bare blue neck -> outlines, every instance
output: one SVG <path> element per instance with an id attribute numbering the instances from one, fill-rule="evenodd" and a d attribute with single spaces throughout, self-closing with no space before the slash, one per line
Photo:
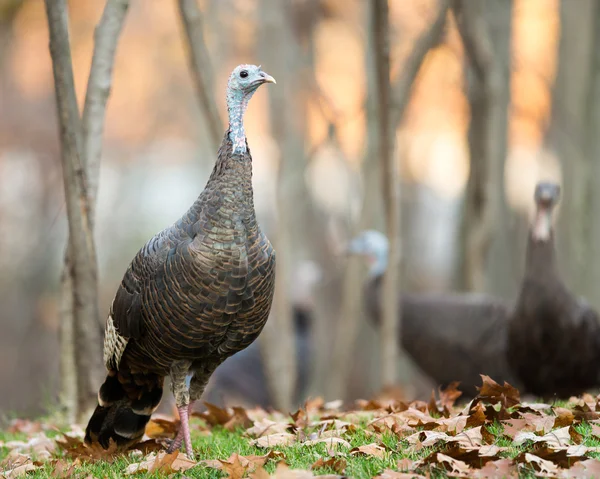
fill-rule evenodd
<path id="1" fill-rule="evenodd" d="M 388 260 L 388 253 L 387 249 L 377 248 L 373 253 L 373 261 L 371 265 L 368 273 L 369 277 L 376 277 L 384 274 L 387 268 Z"/>
<path id="2" fill-rule="evenodd" d="M 243 122 L 243 118 L 250 99 L 255 91 L 249 91 L 245 92 L 240 90 L 228 88 L 227 93 L 227 102 L 229 122 L 229 135 L 233 145 L 232 154 L 243 154 L 247 152 L 245 131 Z"/>

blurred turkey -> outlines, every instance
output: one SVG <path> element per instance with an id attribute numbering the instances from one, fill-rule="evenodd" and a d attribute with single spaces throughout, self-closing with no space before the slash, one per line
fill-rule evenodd
<path id="1" fill-rule="evenodd" d="M 536 210 L 528 236 L 525 272 L 515 310 L 509 325 L 508 344 L 508 359 L 511 366 L 521 380 L 527 391 L 536 395 L 547 397 L 554 395 L 567 398 L 599 384 L 600 358 L 600 322 L 597 314 L 585 301 L 574 296 L 567 288 L 559 275 L 554 242 L 553 211 L 559 200 L 560 190 L 558 185 L 550 183 L 538 183 L 534 195 Z"/>
<path id="2" fill-rule="evenodd" d="M 506 363 L 506 345 L 507 323 L 511 304 L 485 294 L 431 293 L 405 293 L 399 296 L 402 318 L 400 337 L 402 347 L 427 376 L 443 387 L 454 381 L 460 381 L 459 389 L 469 398 L 476 394 L 475 387 L 481 385 L 480 373 L 489 375 L 497 381 L 515 382 Z M 365 289 L 365 302 L 368 315 L 377 325 L 380 321 L 380 300 L 383 278 L 388 263 L 388 239 L 378 231 L 366 230 L 353 239 L 348 248 L 349 253 L 365 255 L 371 264 Z"/>
<path id="3" fill-rule="evenodd" d="M 208 384 L 202 400 L 221 406 L 241 406 L 248 407 L 259 406 L 263 408 L 274 406 L 274 400 L 269 390 L 260 343 L 256 341 L 246 349 L 229 358 L 216 370 Z M 299 405 L 304 401 L 309 379 L 309 370 L 312 354 L 310 329 L 312 325 L 312 313 L 314 306 L 314 288 L 321 279 L 322 273 L 318 265 L 311 261 L 303 261 L 295 269 L 290 283 L 291 289 L 290 294 L 293 312 L 296 351 L 297 381 L 294 396 L 294 405 Z"/>
<path id="4" fill-rule="evenodd" d="M 259 335 L 269 315 L 274 289 L 275 252 L 256 222 L 253 200 L 252 177 L 252 160 L 245 136 L 243 118 L 248 102 L 260 85 L 276 81 L 255 65 L 239 65 L 230 75 L 227 90 L 229 127 L 220 146 L 213 171 L 202 193 L 182 218 L 152 238 L 138 253 L 129 266 L 113 301 L 106 324 L 104 346 L 104 359 L 108 374 L 98 393 L 98 404 L 86 428 L 85 442 L 97 442 L 106 449 L 112 439 L 120 447 L 136 442 L 143 436 L 145 425 L 161 400 L 164 376 L 169 376 L 181 421 L 180 429 L 168 452 L 179 448 L 184 441 L 188 455 L 193 456 L 188 420 L 188 409 L 200 398 L 212 373 L 225 359 L 249 346 Z"/>

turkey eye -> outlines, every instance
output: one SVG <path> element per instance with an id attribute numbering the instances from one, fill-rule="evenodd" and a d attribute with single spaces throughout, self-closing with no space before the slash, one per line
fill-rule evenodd
<path id="1" fill-rule="evenodd" d="M 248 77 L 248 72 L 246 70 L 242 70 L 240 73 L 240 77 L 243 78 L 244 78 Z"/>

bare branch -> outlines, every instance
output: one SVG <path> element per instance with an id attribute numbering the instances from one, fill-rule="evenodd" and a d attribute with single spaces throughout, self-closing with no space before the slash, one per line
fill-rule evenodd
<path id="1" fill-rule="evenodd" d="M 101 19 L 95 31 L 94 48 L 82 119 L 84 139 L 85 165 L 90 213 L 90 222 L 92 230 L 95 220 L 94 212 L 98 187 L 99 172 L 102 148 L 102 142 L 107 100 L 110 94 L 112 79 L 112 73 L 117 45 L 129 4 L 129 0 L 108 0 Z"/>
<path id="2" fill-rule="evenodd" d="M 180 13 L 185 29 L 188 45 L 189 60 L 199 100 L 208 124 L 213 150 L 216 151 L 221 143 L 223 122 L 220 117 L 213 93 L 212 82 L 213 76 L 209 54 L 204 41 L 202 14 L 195 0 L 178 0 Z"/>
<path id="3" fill-rule="evenodd" d="M 410 100 L 410 92 L 425 57 L 431 48 L 437 44 L 444 30 L 450 0 L 439 0 L 438 12 L 434 20 L 431 24 L 416 41 L 413 50 L 405 62 L 392 87 L 392 91 L 394 108 L 392 111 L 392 117 L 391 124 L 394 130 L 398 127 L 401 121 L 405 110 Z"/>
<path id="4" fill-rule="evenodd" d="M 490 71 L 494 63 L 494 51 L 492 41 L 486 27 L 485 22 L 477 10 L 481 8 L 481 5 L 474 5 L 463 0 L 452 0 L 452 6 L 464 47 L 471 62 L 474 71 L 480 81 L 484 81 L 486 71 Z"/>
<path id="5" fill-rule="evenodd" d="M 62 163 L 69 228 L 69 245 L 72 260 L 71 273 L 73 284 L 73 294 L 74 330 L 77 343 L 76 354 L 79 374 L 77 378 L 79 391 L 78 408 L 81 413 L 95 402 L 96 385 L 93 375 L 98 373 L 100 346 L 97 335 L 97 282 L 95 248 L 90 226 L 88 201 L 83 166 L 83 135 L 75 92 L 68 34 L 68 22 L 66 0 L 46 0 L 46 8 L 50 37 L 50 50 L 52 59 L 62 154 Z"/>

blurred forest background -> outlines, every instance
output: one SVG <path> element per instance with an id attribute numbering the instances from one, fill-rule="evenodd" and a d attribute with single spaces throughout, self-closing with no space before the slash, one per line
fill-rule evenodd
<path id="1" fill-rule="evenodd" d="M 401 227 L 400 285 L 406 291 L 485 291 L 513 300 L 519 287 L 534 186 L 539 179 L 555 180 L 564 186 L 558 236 L 560 265 L 570 287 L 600 308 L 600 214 L 600 160 L 600 0 L 494 0 L 479 1 L 389 0 L 391 120 L 400 179 Z M 277 85 L 259 91 L 246 114 L 246 130 L 254 161 L 255 204 L 260 223 L 286 263 L 285 277 L 278 281 L 279 295 L 314 312 L 308 393 L 329 399 L 367 397 L 380 389 L 377 331 L 361 314 L 360 301 L 367 266 L 363 260 L 342 254 L 347 241 L 363 228 L 385 229 L 381 163 L 378 158 L 377 91 L 370 2 L 366 0 L 198 0 L 211 67 L 206 70 L 220 118 L 225 118 L 225 88 L 229 73 L 238 63 L 256 63 L 277 79 Z M 0 413 L 36 414 L 54 409 L 59 402 L 61 305 L 60 284 L 67 233 L 67 226 L 51 60 L 48 48 L 48 26 L 43 0 L 0 0 L 0 359 Z M 132 1 L 118 45 L 111 92 L 106 116 L 95 231 L 98 260 L 100 328 L 127 265 L 144 241 L 181 216 L 202 190 L 212 168 L 225 123 L 217 126 L 199 105 L 188 63 L 186 38 L 176 1 Z M 77 98 L 83 107 L 94 39 L 105 2 L 70 0 L 69 4 L 71 49 Z M 406 396 L 429 395 L 431 385 L 403 361 L 400 377 Z M 270 321 L 260 347 L 272 363 L 283 356 L 271 339 L 278 323 Z M 276 233 L 278 222 L 287 231 L 286 251 L 280 250 Z M 471 24 L 459 29 L 461 14 Z M 273 316 L 283 311 L 276 303 Z"/>

